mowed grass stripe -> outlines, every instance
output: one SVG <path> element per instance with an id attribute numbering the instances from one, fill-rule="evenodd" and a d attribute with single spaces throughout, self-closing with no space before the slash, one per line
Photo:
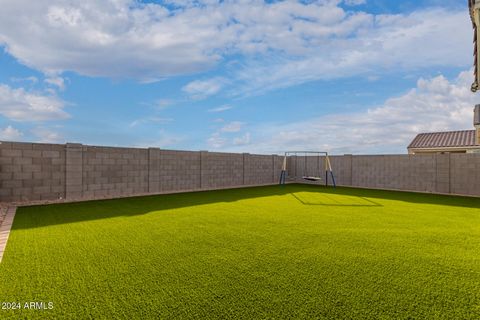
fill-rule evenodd
<path id="1" fill-rule="evenodd" d="M 480 199 L 370 190 L 339 188 L 335 189 L 304 185 L 289 185 L 192 193 L 19 208 L 0 270 L 0 301 L 53 301 L 54 310 L 0 310 L 0 318 L 136 318 L 183 318 L 234 319 L 281 318 L 392 319 L 405 318 L 474 319 L 480 317 Z"/>

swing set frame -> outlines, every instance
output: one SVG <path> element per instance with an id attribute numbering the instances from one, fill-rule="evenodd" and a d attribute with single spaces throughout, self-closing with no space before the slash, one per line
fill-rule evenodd
<path id="1" fill-rule="evenodd" d="M 323 178 L 320 176 L 321 172 L 320 167 L 321 157 L 325 158 L 324 166 L 325 174 L 324 183 L 325 181 L 325 186 L 328 186 L 329 175 L 331 178 L 333 187 L 336 187 L 335 177 L 334 176 L 328 152 L 322 151 L 285 151 L 282 167 L 279 184 L 285 184 L 287 175 L 287 158 L 293 156 L 295 160 L 295 168 L 297 167 L 296 162 L 298 157 L 304 157 L 304 167 L 303 174 L 301 178 L 308 181 L 317 182 L 321 181 Z M 318 169 L 318 175 L 312 176 L 306 174 L 308 168 L 307 163 L 309 157 L 313 157 L 315 156 L 317 157 Z M 294 179 L 297 180 L 297 174 L 295 169 L 295 174 Z"/>

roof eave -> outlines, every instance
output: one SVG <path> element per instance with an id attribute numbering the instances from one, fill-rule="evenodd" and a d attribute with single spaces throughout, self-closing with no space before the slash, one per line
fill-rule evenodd
<path id="1" fill-rule="evenodd" d="M 420 150 L 421 151 L 435 151 L 454 150 L 452 151 L 459 150 L 471 150 L 480 149 L 480 145 L 477 145 L 473 146 L 466 146 L 446 147 L 430 147 L 426 148 L 418 147 L 408 147 L 406 148 L 410 151 Z"/>

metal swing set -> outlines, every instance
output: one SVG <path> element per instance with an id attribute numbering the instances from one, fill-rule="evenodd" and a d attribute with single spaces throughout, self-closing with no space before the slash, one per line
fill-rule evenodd
<path id="1" fill-rule="evenodd" d="M 300 177 L 304 180 L 312 182 L 319 182 L 324 181 L 326 187 L 329 185 L 329 177 L 331 177 L 333 187 L 336 187 L 335 177 L 334 176 L 328 152 L 316 151 L 285 151 L 282 167 L 279 184 L 285 184 L 287 177 L 297 180 L 297 159 L 300 157 L 304 157 L 303 175 Z M 288 173 L 287 168 L 287 160 L 289 156 L 293 156 L 295 160 L 295 169 L 293 175 Z M 308 158 L 317 159 L 317 169 L 315 173 L 311 174 L 309 173 Z M 324 178 L 322 177 L 321 162 L 322 156 L 325 159 L 324 164 Z"/>

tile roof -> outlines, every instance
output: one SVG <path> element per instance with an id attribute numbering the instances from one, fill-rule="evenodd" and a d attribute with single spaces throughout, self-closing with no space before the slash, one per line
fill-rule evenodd
<path id="1" fill-rule="evenodd" d="M 440 132 L 426 133 L 422 133 L 417 135 L 410 144 L 407 148 L 427 148 L 450 147 L 466 147 L 476 146 L 475 141 L 476 130 L 465 130 L 463 131 Z"/>

